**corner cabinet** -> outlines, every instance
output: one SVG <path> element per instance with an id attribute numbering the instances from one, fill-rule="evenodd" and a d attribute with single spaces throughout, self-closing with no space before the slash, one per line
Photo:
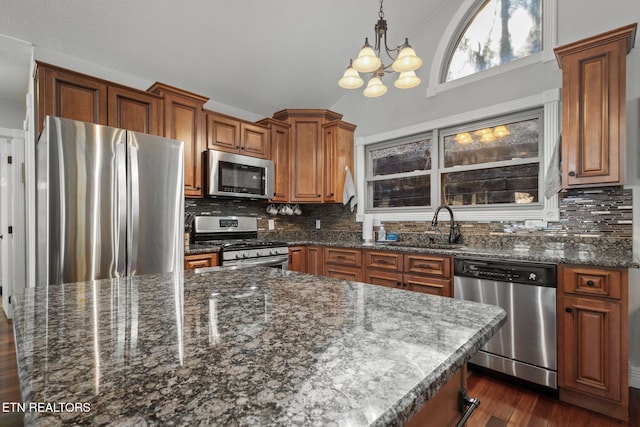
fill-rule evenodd
<path id="1" fill-rule="evenodd" d="M 637 23 L 556 48 L 555 52 L 563 73 L 562 116 L 562 185 L 565 189 L 577 187 L 623 185 L 625 181 L 625 143 L 626 129 L 625 125 L 626 97 L 626 56 L 634 44 Z"/>
<path id="2" fill-rule="evenodd" d="M 289 164 L 289 174 L 290 189 L 288 201 L 298 203 L 336 203 L 342 201 L 342 193 L 344 182 L 344 170 L 347 165 L 353 170 L 353 134 L 356 126 L 341 121 L 342 115 L 328 110 L 300 109 L 286 109 L 273 114 L 273 119 L 285 122 L 290 125 Z"/>
<path id="3" fill-rule="evenodd" d="M 203 105 L 207 102 L 208 98 L 160 83 L 156 83 L 147 90 L 162 97 L 164 106 L 164 137 L 184 141 L 184 179 L 185 197 L 200 198 L 204 197 L 203 178 L 203 154 L 202 132 L 203 122 L 202 113 Z"/>
<path id="4" fill-rule="evenodd" d="M 629 420 L 628 349 L 628 269 L 600 268 L 560 264 L 558 270 L 559 274 L 557 314 L 558 318 L 558 378 L 561 400 L 625 421 Z"/>

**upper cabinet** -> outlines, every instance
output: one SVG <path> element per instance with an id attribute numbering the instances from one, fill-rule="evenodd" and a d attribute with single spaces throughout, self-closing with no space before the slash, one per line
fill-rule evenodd
<path id="1" fill-rule="evenodd" d="M 269 130 L 267 127 L 256 124 L 243 121 L 239 119 L 210 111 L 206 111 L 206 140 L 207 149 L 213 149 L 267 159 L 270 157 Z"/>
<path id="2" fill-rule="evenodd" d="M 275 202 L 289 202 L 289 153 L 290 131 L 290 125 L 281 121 L 268 118 L 266 118 L 258 122 L 269 129 L 270 149 L 270 158 L 274 163 L 275 172 L 274 181 L 274 191 L 275 195 L 272 200 Z"/>
<path id="3" fill-rule="evenodd" d="M 98 124 L 111 126 L 150 134 L 161 135 L 162 131 L 162 100 L 156 95 L 123 86 L 79 73 L 43 63 L 37 62 L 36 74 L 38 131 L 42 130 L 45 116 L 49 115 Z"/>
<path id="4" fill-rule="evenodd" d="M 556 48 L 555 52 L 563 74 L 562 117 L 562 185 L 564 189 L 591 186 L 623 185 L 625 181 L 625 148 L 626 56 L 633 47 L 637 23 Z"/>
<path id="5" fill-rule="evenodd" d="M 341 202 L 344 182 L 345 171 L 346 165 L 353 170 L 353 134 L 355 126 L 341 121 L 342 115 L 328 110 L 312 109 L 286 109 L 273 114 L 274 119 L 284 121 L 290 125 L 290 135 L 288 167 L 290 184 L 289 201 L 299 203 L 328 203 Z"/>
<path id="6" fill-rule="evenodd" d="M 185 196 L 198 198 L 204 195 L 202 168 L 203 164 L 203 155 L 204 145 L 202 141 L 203 116 L 202 109 L 208 98 L 160 83 L 156 83 L 148 90 L 162 97 L 164 101 L 164 136 L 184 142 L 184 176 Z"/>

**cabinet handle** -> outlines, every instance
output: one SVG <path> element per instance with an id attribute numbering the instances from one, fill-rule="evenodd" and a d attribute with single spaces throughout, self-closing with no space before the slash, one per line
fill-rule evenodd
<path id="1" fill-rule="evenodd" d="M 570 307 L 566 307 L 565 310 L 567 313 L 572 313 L 573 311 L 574 310 Z"/>
<path id="2" fill-rule="evenodd" d="M 402 283 L 400 282 L 398 282 L 396 283 L 397 287 L 402 287 Z"/>
<path id="3" fill-rule="evenodd" d="M 568 174 L 569 176 L 574 177 L 576 176 L 576 173 L 573 171 L 569 171 Z"/>
<path id="4" fill-rule="evenodd" d="M 595 286 L 595 282 L 593 280 L 589 280 L 586 282 L 587 286 L 591 287 Z"/>
<path id="5" fill-rule="evenodd" d="M 433 268 L 431 264 L 424 264 L 420 263 L 422 264 L 416 264 L 416 267 L 419 268 Z"/>
<path id="6" fill-rule="evenodd" d="M 384 264 L 388 265 L 393 264 L 390 261 L 382 259 L 381 259 L 376 262 L 379 264 Z"/>

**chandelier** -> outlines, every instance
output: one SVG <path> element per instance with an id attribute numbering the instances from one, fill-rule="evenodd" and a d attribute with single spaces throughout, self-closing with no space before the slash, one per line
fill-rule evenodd
<path id="1" fill-rule="evenodd" d="M 400 72 L 398 79 L 394 82 L 394 86 L 401 89 L 412 88 L 420 84 L 421 80 L 416 76 L 415 72 L 422 64 L 422 60 L 417 56 L 406 38 L 403 44 L 391 49 L 387 45 L 387 23 L 384 18 L 383 5 L 383 0 L 380 0 L 379 20 L 375 26 L 375 45 L 371 46 L 366 37 L 364 45 L 355 60 L 351 60 L 343 76 L 337 84 L 346 89 L 355 89 L 361 87 L 364 82 L 358 73 L 368 73 L 372 74 L 363 94 L 368 97 L 377 97 L 383 95 L 387 92 L 387 88 L 382 81 L 382 77 L 387 73 Z M 389 66 L 382 62 L 381 55 L 382 47 L 392 62 Z"/>

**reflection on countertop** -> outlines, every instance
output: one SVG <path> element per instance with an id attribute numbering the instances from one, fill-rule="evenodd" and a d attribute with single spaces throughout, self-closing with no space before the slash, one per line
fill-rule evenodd
<path id="1" fill-rule="evenodd" d="M 505 312 L 497 307 L 364 284 L 266 268 L 214 269 L 96 281 L 29 289 L 16 297 L 14 322 L 22 399 L 26 402 L 78 402 L 91 404 L 88 412 L 26 412 L 26 425 L 76 424 L 275 425 L 401 425 L 432 396 L 447 379 L 486 342 L 505 321 Z"/>

